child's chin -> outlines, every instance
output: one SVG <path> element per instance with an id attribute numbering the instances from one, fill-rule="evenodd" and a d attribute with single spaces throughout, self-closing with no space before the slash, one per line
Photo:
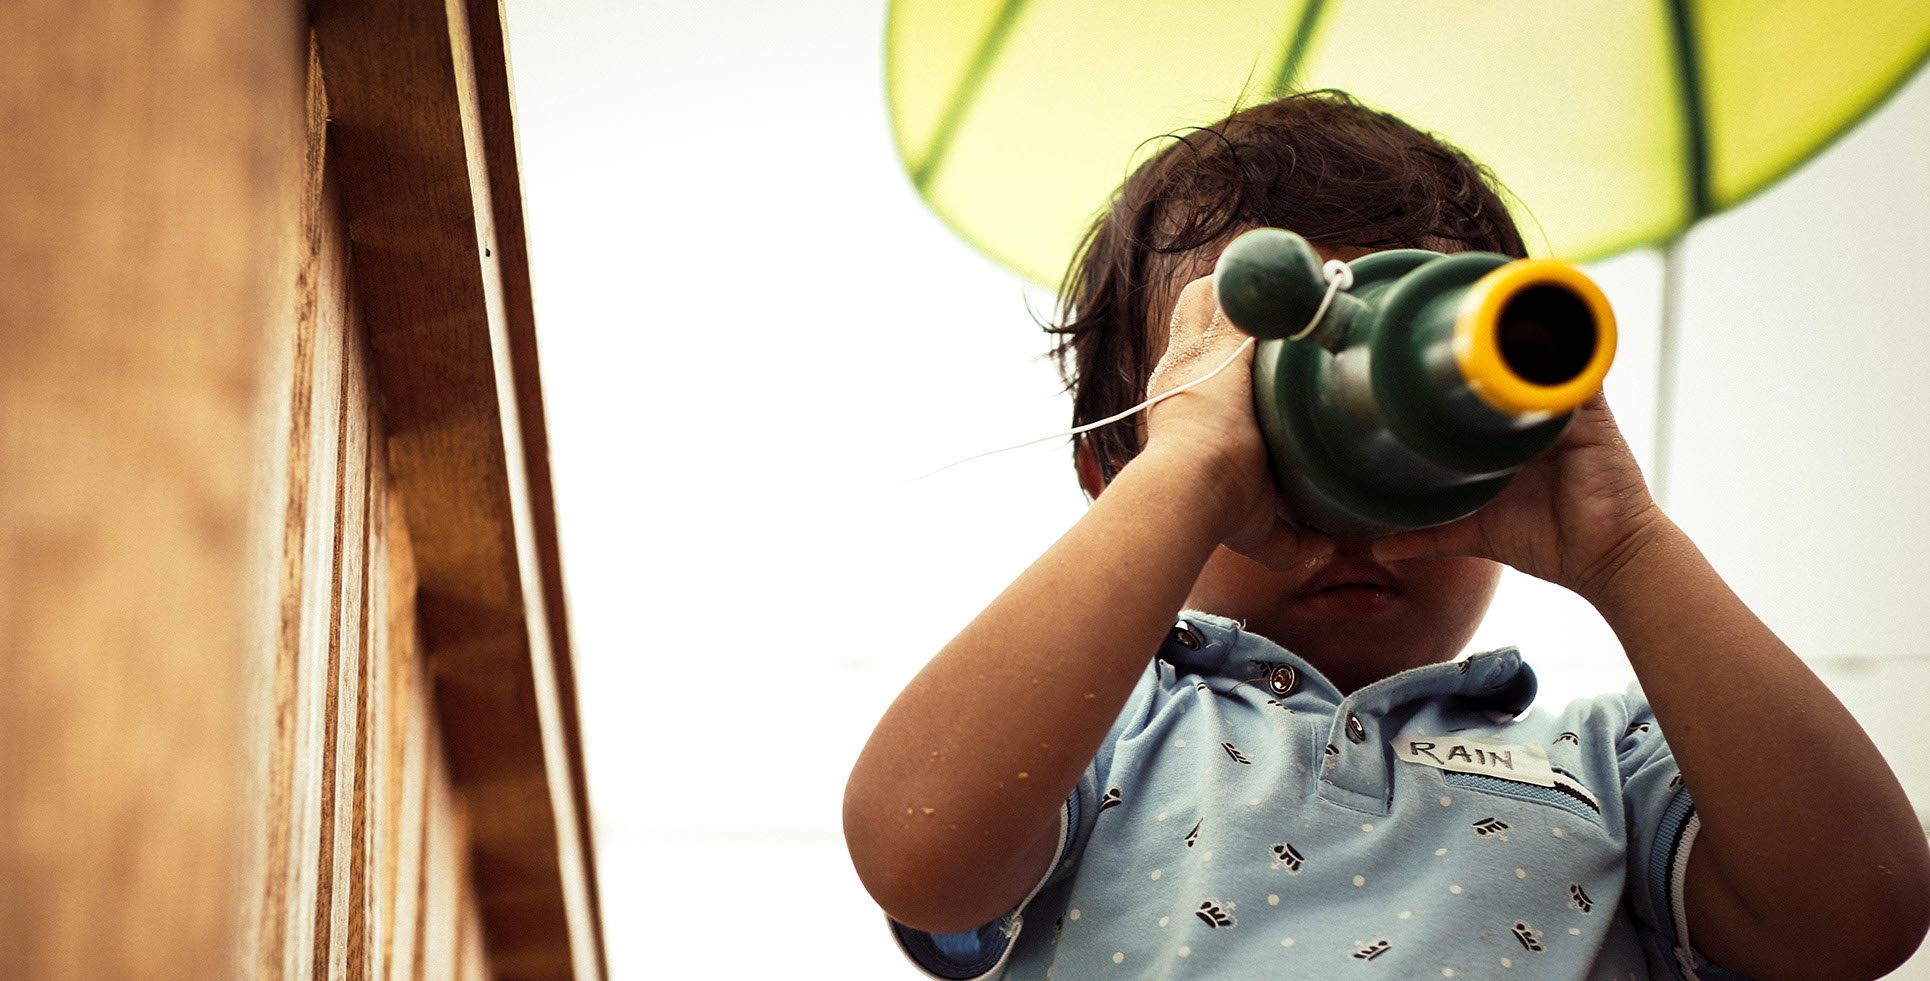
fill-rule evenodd
<path id="1" fill-rule="evenodd" d="M 1306 596 L 1296 598 L 1293 602 L 1298 611 L 1324 618 L 1374 619 L 1389 615 L 1400 606 L 1401 595 L 1398 591 L 1381 587 L 1360 585 L 1334 587 Z"/>

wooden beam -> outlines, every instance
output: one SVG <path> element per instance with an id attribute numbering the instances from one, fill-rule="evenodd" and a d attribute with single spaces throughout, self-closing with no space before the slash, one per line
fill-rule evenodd
<path id="1" fill-rule="evenodd" d="M 564 593 L 560 546 L 546 428 L 521 187 L 519 145 L 515 137 L 513 84 L 503 0 L 467 0 L 475 66 L 477 101 L 496 221 L 503 308 L 520 419 L 534 541 L 538 556 L 556 668 L 556 684 L 573 783 L 582 790 L 576 797 L 581 852 L 594 861 L 593 829 Z M 597 876 L 585 877 L 600 973 L 607 974 Z"/>
<path id="2" fill-rule="evenodd" d="M 406 517 L 420 590 L 418 612 L 453 779 L 468 808 L 476 896 L 489 963 L 504 975 L 565 965 L 578 977 L 600 976 L 603 964 L 552 513 L 542 439 L 520 209 L 505 205 L 515 197 L 514 147 L 500 43 L 478 45 L 470 17 L 487 18 L 485 37 L 500 39 L 500 11 L 455 0 L 317 1 L 313 20 L 329 97 L 332 161 L 341 180 L 355 282 L 388 426 L 388 466 Z"/>
<path id="3" fill-rule="evenodd" d="M 254 696 L 273 687 L 262 651 L 273 650 L 281 515 L 261 506 L 280 497 L 264 379 L 290 284 L 276 276 L 286 230 L 298 226 L 302 60 L 295 4 L 249 0 L 127 0 L 82 6 L 58 0 L 6 0 L 0 13 L 0 391 L 0 869 L 0 978 L 246 976 L 256 863 Z"/>

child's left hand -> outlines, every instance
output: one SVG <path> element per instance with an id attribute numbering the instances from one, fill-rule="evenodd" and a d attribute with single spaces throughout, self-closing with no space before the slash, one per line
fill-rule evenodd
<path id="1" fill-rule="evenodd" d="M 1579 408 L 1557 442 L 1525 465 L 1500 495 L 1472 515 L 1440 526 L 1390 535 L 1373 542 L 1373 555 L 1381 561 L 1430 556 L 1466 555 L 1488 558 L 1588 596 L 1664 518 L 1649 491 L 1639 467 L 1615 423 L 1603 396 L 1599 393 Z"/>

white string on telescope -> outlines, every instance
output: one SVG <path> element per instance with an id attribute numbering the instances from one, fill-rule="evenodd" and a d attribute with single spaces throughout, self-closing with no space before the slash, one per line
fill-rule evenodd
<path id="1" fill-rule="evenodd" d="M 1255 343 L 1255 339 L 1249 336 L 1225 361 L 1208 374 L 1155 396 L 1131 408 L 1104 419 L 1068 430 L 1029 440 L 1009 446 L 982 452 L 947 464 L 925 475 L 930 476 L 971 461 L 1062 437 L 1073 436 L 1120 421 L 1148 408 L 1155 404 L 1206 382 L 1237 361 L 1242 353 Z"/>
<path id="2" fill-rule="evenodd" d="M 1242 354 L 1257 341 L 1249 336 L 1227 359 L 1205 375 L 1152 397 L 1124 411 L 1100 420 L 1060 432 L 972 455 L 944 465 L 924 475 L 929 477 L 971 461 L 1059 438 L 1078 435 L 1123 420 L 1160 402 L 1205 383 L 1239 360 Z M 1321 302 L 1305 327 L 1287 339 L 1297 341 L 1309 336 L 1321 323 L 1337 292 L 1352 288 L 1353 276 L 1350 266 L 1344 260 L 1328 260 L 1321 270 L 1329 285 Z"/>
<path id="3" fill-rule="evenodd" d="M 1301 340 L 1311 334 L 1321 323 L 1337 291 L 1350 289 L 1353 284 L 1353 275 L 1350 266 L 1344 261 L 1336 259 L 1327 261 L 1323 266 L 1323 276 L 1328 280 L 1328 287 L 1321 302 L 1305 327 L 1288 338 L 1291 341 Z"/>

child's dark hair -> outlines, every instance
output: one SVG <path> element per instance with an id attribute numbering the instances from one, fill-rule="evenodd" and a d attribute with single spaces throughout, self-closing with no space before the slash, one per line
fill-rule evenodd
<path id="1" fill-rule="evenodd" d="M 1209 247 L 1216 251 L 1245 229 L 1275 226 L 1295 231 L 1317 245 L 1374 248 L 1420 247 L 1445 252 L 1477 250 L 1526 257 L 1520 233 L 1493 187 L 1493 174 L 1454 148 L 1391 115 L 1368 108 L 1341 91 L 1302 92 L 1236 112 L 1218 123 L 1168 135 L 1173 142 L 1134 172 L 1087 234 L 1060 290 L 1054 356 L 1074 401 L 1074 425 L 1083 425 L 1125 410 L 1143 399 L 1152 367 L 1151 315 L 1173 301 L 1182 282 L 1173 281 L 1190 254 Z M 1139 450 L 1135 427 L 1120 423 L 1085 435 L 1108 482 Z"/>

